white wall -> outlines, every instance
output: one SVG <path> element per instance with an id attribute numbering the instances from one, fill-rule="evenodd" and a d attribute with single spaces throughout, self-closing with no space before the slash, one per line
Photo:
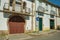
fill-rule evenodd
<path id="1" fill-rule="evenodd" d="M 7 24 L 9 17 L 8 19 L 9 15 L 9 14 L 1 12 L 0 13 L 0 30 L 8 30 L 8 24 L 7 26 L 8 22 Z M 26 28 L 24 29 L 28 30 L 31 30 L 31 18 L 30 16 L 30 20 L 26 20 Z M 3 10 L 4 3 L 8 3 L 10 1 L 6 0 L 1 0 L 1 3 L 0 10 Z M 31 8 L 31 2 L 29 2 L 27 1 L 28 4 L 26 5 L 30 5 L 27 7 Z M 19 8 L 17 9 L 18 6 L 16 6 L 16 10 L 19 10 Z M 9 8 L 12 10 L 12 7 Z"/>
<path id="2" fill-rule="evenodd" d="M 0 10 L 3 10 L 4 3 L 9 3 L 9 0 L 1 0 Z"/>
<path id="3" fill-rule="evenodd" d="M 60 25 L 60 18 L 58 16 L 57 19 L 57 25 Z"/>
<path id="4" fill-rule="evenodd" d="M 50 27 L 50 21 L 49 18 L 50 20 L 50 15 L 48 15 L 44 14 L 43 19 L 43 27 Z"/>
<path id="5" fill-rule="evenodd" d="M 7 27 L 8 29 L 7 24 L 7 19 L 9 18 L 4 18 L 4 13 L 2 12 L 0 12 L 0 30 L 8 30 Z"/>
<path id="6" fill-rule="evenodd" d="M 2 12 L 0 12 L 0 30 L 7 30 L 7 19 L 9 18 L 4 18 L 4 13 Z M 0 10 L 3 10 L 4 3 L 8 3 L 8 0 L 1 0 Z"/>
<path id="7" fill-rule="evenodd" d="M 30 20 L 26 20 L 26 24 L 25 29 L 27 30 L 31 30 L 32 29 L 31 22 Z"/>
<path id="8" fill-rule="evenodd" d="M 32 18 L 33 17 L 29 16 L 29 20 L 26 20 L 26 28 L 24 29 L 28 30 L 31 30 L 32 28 Z M 32 11 L 32 2 L 26 0 L 22 0 L 25 1 L 27 4 L 27 6 L 25 7 L 30 8 L 31 13 Z"/>

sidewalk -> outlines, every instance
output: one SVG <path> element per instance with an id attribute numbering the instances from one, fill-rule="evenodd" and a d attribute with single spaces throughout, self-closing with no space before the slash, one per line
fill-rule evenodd
<path id="1" fill-rule="evenodd" d="M 32 36 L 37 36 L 49 34 L 57 32 L 57 30 L 51 30 L 47 31 L 41 31 L 33 33 L 27 33 Z"/>
<path id="2" fill-rule="evenodd" d="M 23 34 L 15 34 L 9 35 L 9 40 L 23 40 L 32 38 L 32 37 L 26 34 L 22 33 Z"/>
<path id="3" fill-rule="evenodd" d="M 43 31 L 31 33 L 29 33 L 23 34 L 25 33 L 19 34 L 12 34 L 8 35 L 9 40 L 22 40 L 34 38 L 34 36 L 41 36 L 53 33 L 57 32 L 57 30 L 51 30 L 49 31 Z"/>

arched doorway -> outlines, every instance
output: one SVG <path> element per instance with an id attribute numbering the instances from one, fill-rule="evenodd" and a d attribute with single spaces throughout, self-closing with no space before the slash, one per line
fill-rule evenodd
<path id="1" fill-rule="evenodd" d="M 25 21 L 23 17 L 19 16 L 15 16 L 17 15 L 10 17 L 8 24 L 9 22 L 9 33 L 12 34 L 20 33 L 24 33 L 24 29 Z"/>

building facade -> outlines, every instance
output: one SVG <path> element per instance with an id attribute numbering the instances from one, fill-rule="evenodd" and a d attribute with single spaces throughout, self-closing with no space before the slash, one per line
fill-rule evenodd
<path id="1" fill-rule="evenodd" d="M 33 23 L 32 18 L 33 20 L 32 15 L 32 2 L 28 0 L 0 0 L 0 30 L 6 31 L 11 34 L 18 33 L 24 33 L 28 31 L 32 31 L 32 27 L 33 29 L 32 25 L 33 27 L 32 23 L 33 25 L 32 21 Z"/>
<path id="2" fill-rule="evenodd" d="M 59 22 L 60 24 L 60 21 L 57 20 L 60 20 L 60 18 L 56 17 L 59 16 L 58 9 L 59 8 L 45 1 L 39 0 L 37 0 L 35 1 L 36 5 L 36 16 L 35 14 L 36 18 L 36 27 L 38 31 L 50 30 L 51 29 L 56 29 L 58 24 L 59 24 L 60 26 Z"/>
<path id="3" fill-rule="evenodd" d="M 59 16 L 58 7 L 55 6 L 48 3 L 44 1 L 34 0 L 35 1 L 29 0 L 0 0 L 0 31 L 4 31 L 10 33 L 8 34 L 22 33 L 28 32 L 39 31 L 43 31 L 52 29 L 56 29 L 59 24 L 60 26 L 60 20 Z"/>
<path id="4" fill-rule="evenodd" d="M 59 27 L 60 25 L 60 7 L 58 10 L 58 14 L 59 14 L 57 18 L 57 27 Z"/>

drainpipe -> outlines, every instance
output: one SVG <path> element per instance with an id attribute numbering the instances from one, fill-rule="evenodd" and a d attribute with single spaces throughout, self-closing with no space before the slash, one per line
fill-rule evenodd
<path id="1" fill-rule="evenodd" d="M 57 8 L 56 19 L 56 28 L 54 29 L 57 29 L 57 18 L 58 10 Z"/>
<path id="2" fill-rule="evenodd" d="M 57 13 L 56 16 L 56 25 L 55 30 L 57 27 Z"/>
<path id="3" fill-rule="evenodd" d="M 57 27 L 57 23 L 58 13 L 59 13 L 57 8 L 56 20 L 56 28 L 54 29 L 57 29 L 58 25 Z"/>
<path id="4" fill-rule="evenodd" d="M 21 0 L 21 13 L 23 13 L 23 0 Z"/>
<path id="5" fill-rule="evenodd" d="M 12 11 L 15 11 L 15 3 L 16 5 L 15 0 L 13 0 L 12 7 Z M 13 12 L 12 15 L 15 15 Z"/>
<path id="6" fill-rule="evenodd" d="M 32 33 L 33 31 L 33 0 L 32 2 Z"/>
<path id="7" fill-rule="evenodd" d="M 32 31 L 35 31 L 35 18 L 34 20 L 35 16 L 35 11 L 34 13 L 35 9 L 35 3 L 34 5 L 35 1 L 36 0 L 33 0 L 32 3 L 32 16 L 33 14 L 32 19 Z"/>
<path id="8" fill-rule="evenodd" d="M 15 10 L 15 0 L 13 0 L 12 9 L 14 12 Z"/>

